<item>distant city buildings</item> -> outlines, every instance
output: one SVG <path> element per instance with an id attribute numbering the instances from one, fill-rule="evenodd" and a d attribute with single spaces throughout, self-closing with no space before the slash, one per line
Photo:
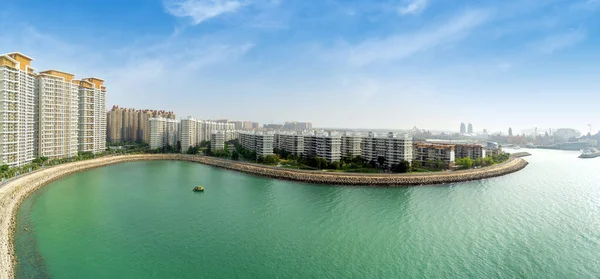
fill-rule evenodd
<path id="1" fill-rule="evenodd" d="M 460 132 L 461 134 L 465 134 L 467 132 L 466 128 L 466 125 L 463 123 L 461 123 L 460 128 Z"/>
<path id="2" fill-rule="evenodd" d="M 468 125 L 467 133 L 469 134 L 473 134 L 474 133 L 473 126 L 470 122 Z"/>
<path id="3" fill-rule="evenodd" d="M 312 123 L 308 122 L 298 122 L 292 121 L 294 122 L 285 122 L 284 126 L 283 124 L 283 128 L 284 130 L 295 131 L 300 131 L 311 130 L 312 128 Z"/>
<path id="4" fill-rule="evenodd" d="M 104 113 L 106 88 L 101 79 L 91 78 L 76 80 L 74 75 L 56 70 L 49 70 L 38 73 L 30 66 L 33 59 L 20 53 L 12 53 L 0 56 L 0 98 L 4 107 L 0 115 L 0 130 L 2 134 L 0 138 L 0 165 L 19 166 L 31 163 L 35 157 L 47 157 L 51 159 L 67 158 L 77 156 L 78 152 L 88 152 L 99 153 L 105 150 L 106 121 Z"/>
<path id="5" fill-rule="evenodd" d="M 509 128 L 508 132 L 508 136 L 512 137 L 513 136 L 513 132 L 512 128 Z"/>
<path id="6" fill-rule="evenodd" d="M 111 110 L 107 114 L 107 122 L 108 126 L 106 132 L 108 141 L 114 143 L 140 141 L 150 143 L 150 118 L 158 118 L 175 119 L 175 115 L 172 111 L 158 110 L 153 110 L 145 109 L 141 110 L 130 108 L 121 108 L 118 106 L 113 106 Z"/>

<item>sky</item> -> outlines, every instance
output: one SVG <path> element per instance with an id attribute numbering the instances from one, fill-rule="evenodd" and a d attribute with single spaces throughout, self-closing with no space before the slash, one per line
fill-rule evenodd
<path id="1" fill-rule="evenodd" d="M 178 118 L 190 116 L 207 119 L 253 120 L 261 123 L 280 123 L 293 120 L 313 122 L 314 127 L 337 128 L 409 129 L 415 126 L 426 129 L 459 131 L 460 122 L 473 123 L 475 130 L 506 131 L 511 127 L 516 131 L 533 127 L 548 128 L 572 127 L 587 133 L 589 123 L 594 131 L 600 130 L 600 0 L 519 0 L 503 1 L 479 0 L 204 0 L 0 0 L 0 53 L 20 52 L 34 58 L 32 66 L 39 71 L 55 69 L 75 74 L 79 78 L 92 76 L 105 79 L 107 88 L 107 109 L 113 106 L 173 110 Z"/>

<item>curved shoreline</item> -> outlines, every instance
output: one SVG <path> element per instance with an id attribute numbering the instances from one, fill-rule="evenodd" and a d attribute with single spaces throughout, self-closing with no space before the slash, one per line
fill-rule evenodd
<path id="1" fill-rule="evenodd" d="M 13 239 L 16 221 L 16 214 L 20 205 L 23 200 L 38 189 L 56 180 L 72 174 L 94 168 L 125 162 L 151 160 L 173 160 L 194 162 L 260 176 L 311 183 L 344 185 L 387 186 L 408 186 L 453 183 L 490 178 L 500 176 L 522 170 L 528 163 L 524 160 L 515 157 L 504 163 L 484 168 L 449 172 L 401 174 L 356 174 L 293 170 L 219 159 L 210 157 L 175 154 L 142 154 L 105 157 L 91 160 L 70 163 L 51 167 L 21 176 L 0 186 L 0 279 L 15 277 L 16 259 L 14 253 Z"/>

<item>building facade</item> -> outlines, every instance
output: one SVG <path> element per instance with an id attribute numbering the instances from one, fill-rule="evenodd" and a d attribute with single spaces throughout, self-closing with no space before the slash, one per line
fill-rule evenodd
<path id="1" fill-rule="evenodd" d="M 170 111 L 158 110 L 151 110 L 147 109 L 141 110 L 130 108 L 121 108 L 118 106 L 113 106 L 111 110 L 107 113 L 107 140 L 114 143 L 123 142 L 130 142 L 139 141 L 149 143 L 150 141 L 150 118 L 164 118 L 174 120 L 176 117 L 174 113 Z"/>
<path id="2" fill-rule="evenodd" d="M 37 105 L 36 117 L 38 133 L 37 142 L 37 151 L 38 157 L 46 157 L 50 159 L 70 158 L 77 155 L 79 147 L 79 135 L 78 131 L 79 125 L 79 81 L 74 80 L 74 75 L 55 70 L 40 72 L 36 79 L 36 99 Z"/>
<path id="3" fill-rule="evenodd" d="M 418 163 L 421 167 L 429 162 L 442 161 L 445 168 L 452 168 L 455 163 L 455 146 L 448 144 L 439 144 L 431 143 L 419 142 L 414 144 L 414 159 L 413 163 Z"/>
<path id="4" fill-rule="evenodd" d="M 374 132 L 369 132 L 368 136 L 362 139 L 361 150 L 362 158 L 367 161 L 371 162 L 372 161 L 378 162 L 380 158 L 384 158 L 385 164 L 387 167 L 391 167 L 396 164 L 398 164 L 402 161 L 412 162 L 413 156 L 413 139 L 409 134 L 397 135 L 391 132 L 386 135 L 388 136 L 377 136 Z"/>
<path id="5" fill-rule="evenodd" d="M 257 132 L 239 132 L 239 141 L 242 147 L 249 150 L 256 152 L 258 156 L 264 156 L 273 155 L 274 143 L 274 136 L 273 134 Z"/>
<path id="6" fill-rule="evenodd" d="M 224 150 L 225 146 L 225 132 L 223 131 L 215 131 L 211 136 L 211 144 L 210 146 L 211 152 L 219 151 Z"/>
<path id="7" fill-rule="evenodd" d="M 363 155 L 362 154 L 362 150 L 361 146 L 363 138 L 359 136 L 346 133 L 343 134 L 341 138 L 341 154 L 342 158 L 351 158 L 359 156 Z"/>
<path id="8" fill-rule="evenodd" d="M 326 159 L 329 163 L 341 160 L 341 137 L 338 135 L 334 135 L 330 133 L 326 134 L 318 134 L 314 133 L 313 135 L 308 135 L 304 137 L 304 148 L 305 150 L 304 155 L 310 157 L 317 157 Z"/>
<path id="9" fill-rule="evenodd" d="M 169 145 L 173 146 L 177 143 L 178 133 L 178 122 L 174 119 L 160 117 L 156 118 L 149 118 L 150 126 L 150 148 L 153 149 L 164 147 Z"/>
<path id="10" fill-rule="evenodd" d="M 85 152 L 100 153 L 106 150 L 107 115 L 105 111 L 106 105 L 106 90 L 103 80 L 96 78 L 85 78 L 80 81 L 78 90 L 79 100 L 79 129 L 78 134 L 79 152 Z"/>
<path id="11" fill-rule="evenodd" d="M 275 141 L 275 147 L 295 155 L 299 156 L 303 154 L 305 149 L 304 144 L 304 135 L 297 133 L 279 133 L 274 135 Z"/>
<path id="12" fill-rule="evenodd" d="M 12 53 L 0 56 L 0 99 L 2 103 L 0 115 L 0 165 L 7 165 L 13 167 L 21 166 L 30 163 L 34 158 L 35 130 L 35 70 L 30 66 L 33 59 L 19 53 Z"/>
<path id="13" fill-rule="evenodd" d="M 467 157 L 473 160 L 485 158 L 486 156 L 486 152 L 485 148 L 481 145 L 475 144 L 456 144 L 455 146 L 455 150 L 456 158 L 467 158 Z"/>
<path id="14" fill-rule="evenodd" d="M 194 117 L 189 117 L 186 119 L 182 119 L 180 127 L 181 153 L 186 153 L 190 147 L 194 147 L 198 144 L 197 121 Z"/>

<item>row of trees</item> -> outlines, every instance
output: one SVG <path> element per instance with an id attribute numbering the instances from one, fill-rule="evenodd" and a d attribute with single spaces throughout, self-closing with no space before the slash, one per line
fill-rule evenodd
<path id="1" fill-rule="evenodd" d="M 455 159 L 455 164 L 461 169 L 468 169 L 474 167 L 482 167 L 489 166 L 500 163 L 504 162 L 510 158 L 510 153 L 502 153 L 504 154 L 495 155 L 488 157 L 482 158 L 478 158 L 474 160 L 468 157 Z"/>

